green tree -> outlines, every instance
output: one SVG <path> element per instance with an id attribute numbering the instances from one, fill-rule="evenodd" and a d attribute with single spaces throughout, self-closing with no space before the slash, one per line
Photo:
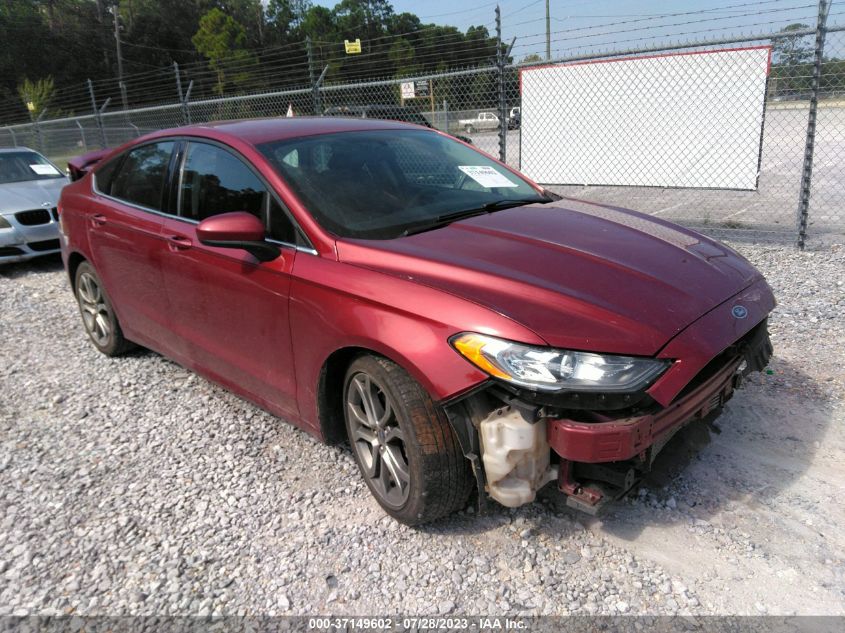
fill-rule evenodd
<path id="1" fill-rule="evenodd" d="M 289 33 L 295 31 L 301 25 L 312 6 L 310 0 L 269 0 L 267 4 L 266 15 L 267 23 L 279 30 Z"/>
<path id="2" fill-rule="evenodd" d="M 122 37 L 124 42 L 123 53 L 127 68 L 134 72 L 152 66 L 169 66 L 175 61 L 181 65 L 197 61 L 202 58 L 194 52 L 189 51 L 192 35 L 197 32 L 201 14 L 197 3 L 183 0 L 123 0 L 120 5 L 121 21 L 123 28 Z M 113 36 L 109 37 L 108 47 L 113 48 Z"/>
<path id="3" fill-rule="evenodd" d="M 773 40 L 772 46 L 773 64 L 770 75 L 769 88 L 769 94 L 778 97 L 802 98 L 811 88 L 813 49 L 811 36 L 799 35 L 795 32 L 810 29 L 808 25 L 801 23 L 794 23 L 784 28 L 779 32 L 786 36 Z"/>
<path id="4" fill-rule="evenodd" d="M 116 79 L 116 61 L 111 6 L 118 4 L 126 85 L 130 107 L 174 99 L 173 61 L 180 63 L 183 85 L 193 79 L 193 98 L 243 89 L 267 89 L 270 76 L 290 85 L 303 85 L 308 77 L 303 40 L 311 36 L 317 72 L 328 64 L 330 81 L 360 80 L 374 77 L 403 76 L 474 66 L 488 66 L 496 54 L 496 41 L 484 27 L 472 27 L 463 32 L 453 26 L 426 24 L 410 12 L 395 13 L 390 0 L 334 0 L 334 6 L 313 5 L 313 0 L 3 0 L 0 4 L 0 113 L 4 121 L 18 121 L 30 118 L 17 89 L 26 77 L 54 77 L 56 87 L 49 111 L 90 112 L 90 102 L 85 85 L 86 78 L 94 79 L 98 104 L 109 98 L 118 103 L 121 96 Z M 437 94 L 455 104 L 471 100 L 466 81 L 439 81 Z M 345 55 L 342 40 L 361 38 L 364 50 L 362 55 Z M 487 79 L 476 81 L 477 95 L 489 93 Z M 266 64 L 261 73 L 245 71 L 259 62 Z"/>
<path id="5" fill-rule="evenodd" d="M 33 121 L 37 119 L 46 112 L 52 101 L 55 95 L 55 89 L 53 77 L 47 77 L 34 81 L 26 78 L 18 85 L 17 90 L 20 97 L 30 116 Z"/>
<path id="6" fill-rule="evenodd" d="M 780 30 L 779 33 L 785 34 L 785 37 L 781 37 L 773 41 L 772 50 L 775 64 L 791 66 L 806 63 L 812 61 L 813 55 L 812 37 L 805 35 L 790 35 L 790 33 L 810 29 L 808 25 L 801 23 L 793 23 Z"/>
<path id="7" fill-rule="evenodd" d="M 342 41 L 332 11 L 320 5 L 309 8 L 302 22 L 302 28 L 304 35 L 308 35 L 313 39 L 323 41 Z"/>
<path id="8" fill-rule="evenodd" d="M 208 59 L 209 65 L 216 73 L 217 81 L 213 91 L 218 94 L 223 94 L 229 83 L 234 87 L 241 87 L 249 80 L 249 74 L 245 67 L 255 60 L 245 48 L 246 34 L 245 27 L 218 8 L 213 8 L 199 20 L 199 29 L 191 40 L 198 52 Z"/>
<path id="9" fill-rule="evenodd" d="M 389 60 L 396 66 L 395 77 L 407 77 L 418 73 L 419 69 L 415 62 L 415 54 L 412 45 L 405 39 L 400 37 L 393 42 L 388 53 Z"/>
<path id="10" fill-rule="evenodd" d="M 343 0 L 334 7 L 333 12 L 339 30 L 348 38 L 373 39 L 385 33 L 385 28 L 393 12 L 393 8 L 387 0 Z"/>

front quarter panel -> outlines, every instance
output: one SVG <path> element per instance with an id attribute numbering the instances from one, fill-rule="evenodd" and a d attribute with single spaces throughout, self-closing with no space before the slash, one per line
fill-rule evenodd
<path id="1" fill-rule="evenodd" d="M 435 400 L 441 401 L 458 395 L 487 380 L 488 376 L 459 355 L 448 343 L 449 337 L 461 331 L 475 331 L 540 345 L 544 342 L 533 332 L 497 313 L 450 294 L 393 276 L 310 254 L 301 254 L 296 260 L 291 295 L 290 315 L 294 362 L 296 367 L 298 401 L 303 422 L 318 429 L 317 394 L 320 371 L 331 354 L 340 349 L 358 347 L 371 350 L 396 362 L 412 375 Z"/>
<path id="2" fill-rule="evenodd" d="M 660 405 L 667 406 L 681 391 L 712 359 L 744 336 L 765 319 L 776 305 L 773 293 L 764 279 L 760 277 L 755 283 L 704 315 L 671 340 L 659 353 L 657 357 L 674 361 L 672 367 L 647 391 Z M 738 318 L 733 313 L 734 308 L 743 308 L 745 316 Z"/>

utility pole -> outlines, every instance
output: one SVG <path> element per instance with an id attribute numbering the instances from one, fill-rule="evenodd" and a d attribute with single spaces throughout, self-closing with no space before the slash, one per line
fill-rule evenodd
<path id="1" fill-rule="evenodd" d="M 549 0 L 546 0 L 545 4 L 546 14 L 546 59 L 547 61 L 551 59 L 551 41 L 550 37 L 551 33 L 550 28 L 550 4 Z"/>
<path id="2" fill-rule="evenodd" d="M 123 80 L 123 64 L 121 48 L 119 17 L 118 5 L 116 4 L 112 6 L 112 10 L 114 21 L 114 33 L 116 44 L 116 49 L 118 72 L 118 79 L 121 83 Z"/>
<path id="3" fill-rule="evenodd" d="M 263 31 L 264 23 L 264 11 L 263 4 L 259 2 L 258 4 L 257 2 L 258 20 L 257 24 L 258 28 L 259 43 L 263 48 L 264 44 L 264 29 Z"/>
<path id="4" fill-rule="evenodd" d="M 97 38 L 99 45 L 102 50 L 104 67 L 107 69 L 111 67 L 110 57 L 104 22 L 103 15 L 103 0 L 95 0 L 96 12 L 98 28 L 97 29 Z"/>
<path id="5" fill-rule="evenodd" d="M 123 79 L 123 64 L 120 34 L 119 11 L 119 4 L 115 3 L 111 9 L 114 20 L 114 35 L 116 43 L 116 50 L 118 73 L 118 82 L 121 93 L 123 109 L 127 111 L 128 107 L 126 89 Z"/>

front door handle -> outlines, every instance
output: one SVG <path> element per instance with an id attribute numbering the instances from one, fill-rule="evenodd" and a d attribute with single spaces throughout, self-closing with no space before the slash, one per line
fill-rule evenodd
<path id="1" fill-rule="evenodd" d="M 168 237 L 168 241 L 169 247 L 172 251 L 177 251 L 190 249 L 192 247 L 192 243 L 190 239 L 184 236 L 176 235 Z"/>
<path id="2" fill-rule="evenodd" d="M 99 227 L 105 225 L 107 220 L 105 216 L 101 214 L 95 214 L 90 216 L 90 220 L 93 227 Z"/>

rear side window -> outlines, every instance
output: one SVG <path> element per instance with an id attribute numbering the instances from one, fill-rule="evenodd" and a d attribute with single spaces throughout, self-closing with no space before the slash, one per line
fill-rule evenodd
<path id="1" fill-rule="evenodd" d="M 145 145 L 131 150 L 126 156 L 110 184 L 109 195 L 119 199 L 151 209 L 160 211 L 162 207 L 163 190 L 167 175 L 168 166 L 175 143 L 171 141 Z"/>
<path id="2" fill-rule="evenodd" d="M 120 155 L 104 165 L 99 167 L 94 174 L 97 190 L 102 193 L 107 195 L 111 195 L 111 187 L 116 170 L 120 163 L 124 155 Z"/>

